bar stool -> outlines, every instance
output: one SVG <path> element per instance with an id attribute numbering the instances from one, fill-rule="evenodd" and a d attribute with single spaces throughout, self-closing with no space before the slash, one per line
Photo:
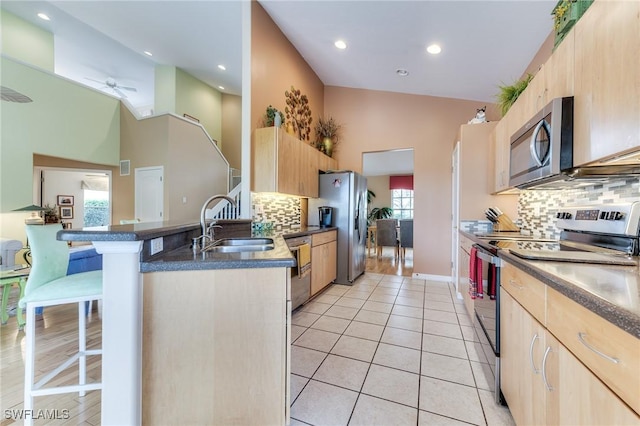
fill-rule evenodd
<path id="1" fill-rule="evenodd" d="M 63 228 L 60 223 L 53 225 L 26 225 L 26 231 L 30 244 L 33 262 L 24 292 L 24 297 L 19 300 L 19 307 L 26 307 L 25 348 L 25 373 L 24 410 L 33 410 L 33 397 L 45 395 L 78 392 L 81 397 L 88 391 L 102 389 L 102 383 L 86 383 L 86 356 L 102 354 L 102 349 L 86 350 L 86 327 L 85 302 L 102 299 L 102 270 L 66 275 L 69 259 L 69 248 L 66 242 L 56 240 L 56 233 Z M 78 336 L 78 352 L 35 383 L 35 308 L 65 304 L 78 302 L 79 331 Z M 73 364 L 77 360 L 79 364 L 79 373 L 78 384 L 44 388 L 46 383 Z M 27 417 L 25 425 L 32 424 L 33 418 Z"/>

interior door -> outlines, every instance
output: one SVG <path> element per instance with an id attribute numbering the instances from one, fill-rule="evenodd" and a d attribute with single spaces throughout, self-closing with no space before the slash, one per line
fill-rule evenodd
<path id="1" fill-rule="evenodd" d="M 142 222 L 156 222 L 164 220 L 163 213 L 163 165 L 154 167 L 136 168 L 135 171 L 135 217 Z"/>
<path id="2" fill-rule="evenodd" d="M 459 237 L 459 230 L 458 226 L 459 222 L 459 196 L 460 192 L 459 185 L 459 166 L 460 142 L 457 142 L 452 154 L 452 230 L 451 265 L 452 282 L 454 282 L 456 286 L 456 290 L 460 299 L 461 297 L 458 280 L 458 265 L 459 261 L 458 257 Z"/>

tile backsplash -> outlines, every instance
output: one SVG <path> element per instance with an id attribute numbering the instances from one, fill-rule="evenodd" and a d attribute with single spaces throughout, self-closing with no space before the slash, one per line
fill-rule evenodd
<path id="1" fill-rule="evenodd" d="M 609 204 L 624 202 L 640 201 L 640 178 L 621 178 L 603 184 L 601 183 L 573 189 L 555 190 L 523 190 L 520 194 L 518 206 L 518 212 L 523 232 L 528 232 L 537 237 L 558 239 L 561 233 L 555 226 L 555 215 L 559 207 L 586 205 Z"/>
<path id="2" fill-rule="evenodd" d="M 257 224 L 264 223 L 272 223 L 273 230 L 277 232 L 284 231 L 294 231 L 300 229 L 301 225 L 301 198 L 272 193 L 259 193 L 251 192 L 253 222 Z M 261 209 L 261 213 L 257 212 Z"/>

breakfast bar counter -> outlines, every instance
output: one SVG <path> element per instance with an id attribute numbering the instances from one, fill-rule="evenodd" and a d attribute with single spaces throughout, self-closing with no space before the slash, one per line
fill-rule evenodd
<path id="1" fill-rule="evenodd" d="M 288 283 L 286 269 L 296 264 L 282 237 L 275 237 L 273 250 L 254 252 L 228 253 L 194 253 L 191 247 L 191 239 L 200 235 L 199 223 L 158 222 L 153 223 L 141 223 L 74 230 L 69 229 L 58 231 L 57 239 L 67 241 L 90 241 L 98 253 L 103 255 L 102 373 L 101 424 L 108 425 L 143 423 L 143 315 L 143 283 L 147 274 L 157 276 L 168 274 L 186 272 L 214 273 L 218 270 L 245 270 L 265 271 L 279 269 L 282 273 L 282 301 L 277 303 L 286 305 L 286 290 Z M 176 284 L 186 285 L 189 281 L 179 280 Z M 184 313 L 188 306 L 181 306 L 179 311 Z M 190 293 L 190 297 L 198 298 L 197 294 Z"/>

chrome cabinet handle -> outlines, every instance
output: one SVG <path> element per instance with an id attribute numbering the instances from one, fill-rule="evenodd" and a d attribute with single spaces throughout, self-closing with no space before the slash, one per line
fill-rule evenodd
<path id="1" fill-rule="evenodd" d="M 540 158 L 536 150 L 536 139 L 539 132 L 544 131 L 548 134 L 550 134 L 549 127 L 546 121 L 543 118 L 536 126 L 532 133 L 529 146 L 530 150 L 531 157 L 539 167 L 543 167 L 549 160 L 549 156 L 548 152 L 544 158 Z"/>
<path id="2" fill-rule="evenodd" d="M 542 363 L 542 374 L 544 383 L 548 391 L 553 391 L 553 388 L 549 383 L 547 379 L 546 372 L 546 364 L 548 357 L 549 353 L 552 351 L 551 347 L 547 347 L 547 348 L 544 355 Z"/>
<path id="3" fill-rule="evenodd" d="M 534 374 L 539 374 L 540 370 L 536 368 L 534 363 L 533 356 L 533 351 L 535 343 L 535 341 L 539 339 L 539 337 L 537 333 L 535 333 L 531 341 L 529 353 L 530 357 L 530 363 L 532 370 Z"/>
<path id="4" fill-rule="evenodd" d="M 609 356 L 600 351 L 588 343 L 584 338 L 587 334 L 582 332 L 578 332 L 577 337 L 578 335 L 578 340 L 586 347 L 598 355 L 604 358 L 613 363 L 617 364 L 621 361 L 620 360 L 614 357 Z"/>

